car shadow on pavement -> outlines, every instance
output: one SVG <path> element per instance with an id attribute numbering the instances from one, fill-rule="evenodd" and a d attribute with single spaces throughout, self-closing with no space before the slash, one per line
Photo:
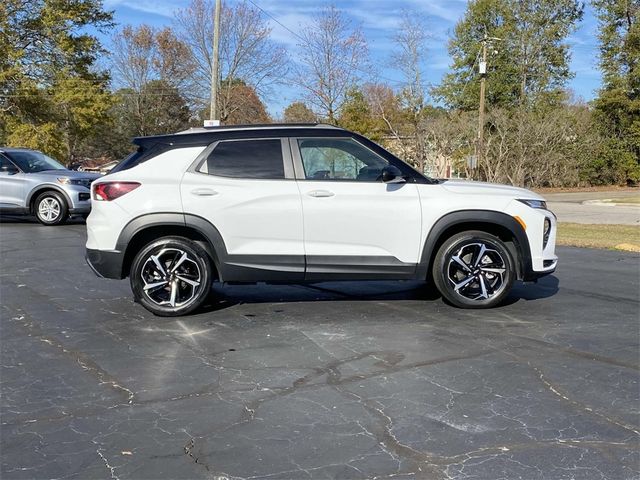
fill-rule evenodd
<path id="1" fill-rule="evenodd" d="M 553 275 L 548 275 L 538 280 L 537 283 L 530 283 L 516 282 L 513 287 L 503 306 L 510 305 L 518 301 L 523 300 L 529 301 L 547 298 L 554 296 L 559 290 L 559 281 L 557 277 Z"/>
<path id="2" fill-rule="evenodd" d="M 0 224 L 31 224 L 38 225 L 39 223 L 35 216 L 25 215 L 16 215 L 0 214 Z M 57 228 L 64 227 L 64 225 L 80 225 L 85 224 L 85 220 L 80 216 L 75 216 L 68 219 L 62 224 L 53 226 L 53 228 Z M 51 227 L 45 225 L 41 225 L 44 227 L 51 228 Z"/>
<path id="3" fill-rule="evenodd" d="M 306 284 L 276 285 L 233 285 L 223 286 L 216 284 L 205 304 L 194 313 L 201 314 L 222 310 L 240 304 L 281 303 L 343 301 L 406 301 L 415 300 L 444 302 L 436 288 L 424 282 L 410 281 L 363 281 L 359 282 L 333 282 Z M 559 289 L 559 280 L 554 276 L 547 276 L 534 283 L 525 284 L 519 281 L 515 283 L 511 292 L 505 301 L 498 308 L 511 305 L 521 300 L 529 301 L 547 298 L 556 294 Z"/>

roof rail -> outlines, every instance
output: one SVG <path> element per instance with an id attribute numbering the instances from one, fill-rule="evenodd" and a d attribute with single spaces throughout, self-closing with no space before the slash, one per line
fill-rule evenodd
<path id="1" fill-rule="evenodd" d="M 287 128 L 291 127 L 296 128 L 311 128 L 315 127 L 320 128 L 342 129 L 334 125 L 323 123 L 271 123 L 267 124 L 246 124 L 228 125 L 199 127 L 194 127 L 175 133 L 179 134 L 201 133 L 222 130 L 247 129 L 257 129 L 280 128 Z"/>

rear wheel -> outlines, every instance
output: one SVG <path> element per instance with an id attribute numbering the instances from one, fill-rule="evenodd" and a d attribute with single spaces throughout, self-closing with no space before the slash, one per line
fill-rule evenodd
<path id="1" fill-rule="evenodd" d="M 66 201 L 62 194 L 54 191 L 48 191 L 39 195 L 36 200 L 34 206 L 36 216 L 39 222 L 45 225 L 58 225 L 64 222 L 68 216 L 68 206 Z"/>
<path id="2" fill-rule="evenodd" d="M 515 263 L 505 244 L 497 237 L 483 231 L 469 231 L 457 234 L 446 240 L 439 250 L 434 261 L 432 274 L 436 285 L 441 294 L 453 305 L 464 308 L 490 308 L 499 304 L 506 298 L 516 278 Z"/>
<path id="3" fill-rule="evenodd" d="M 198 308 L 206 298 L 210 290 L 213 277 L 213 272 L 210 260 L 205 250 L 196 243 L 183 237 L 164 237 L 145 246 L 134 258 L 130 274 L 131 287 L 136 300 L 152 313 L 159 316 L 178 316 L 187 314 Z"/>

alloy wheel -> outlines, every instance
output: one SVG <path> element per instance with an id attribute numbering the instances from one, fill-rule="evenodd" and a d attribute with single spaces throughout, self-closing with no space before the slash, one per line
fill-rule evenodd
<path id="1" fill-rule="evenodd" d="M 46 197 L 41 200 L 38 206 L 38 210 L 39 216 L 43 219 L 48 222 L 53 222 L 60 216 L 61 212 L 61 206 L 59 202 L 56 198 L 52 197 Z"/>
<path id="2" fill-rule="evenodd" d="M 446 269 L 447 277 L 451 283 L 456 294 L 469 300 L 487 300 L 500 294 L 505 285 L 505 277 L 507 270 L 507 265 L 504 258 L 495 248 L 483 242 L 476 242 L 463 245 L 450 256 Z"/>
<path id="3" fill-rule="evenodd" d="M 178 248 L 164 248 L 155 253 L 150 254 L 143 264 L 140 275 L 144 285 L 142 291 L 147 298 L 156 305 L 177 308 L 184 306 L 197 296 L 201 288 L 202 276 L 199 266 L 195 259 L 191 258 L 187 252 Z"/>

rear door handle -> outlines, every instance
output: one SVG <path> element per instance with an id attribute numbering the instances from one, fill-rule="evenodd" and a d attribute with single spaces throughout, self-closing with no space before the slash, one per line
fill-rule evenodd
<path id="1" fill-rule="evenodd" d="M 218 194 L 218 192 L 214 190 L 206 188 L 198 188 L 193 190 L 192 189 L 191 193 L 198 196 L 213 196 Z"/>
<path id="2" fill-rule="evenodd" d="M 335 195 L 333 192 L 326 190 L 315 190 L 307 193 L 307 195 L 316 198 L 320 198 L 331 197 Z"/>

